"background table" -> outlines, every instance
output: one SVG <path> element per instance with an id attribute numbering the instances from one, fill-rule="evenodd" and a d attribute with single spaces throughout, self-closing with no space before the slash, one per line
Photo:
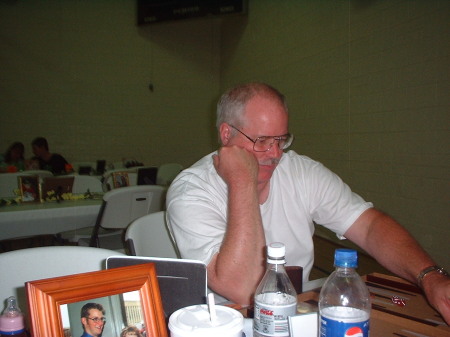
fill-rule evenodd
<path id="1" fill-rule="evenodd" d="M 85 199 L 83 200 L 66 200 L 59 203 L 55 202 L 33 203 L 4 206 L 0 207 L 0 240 L 8 239 L 18 237 L 46 234 L 55 234 L 64 231 L 73 230 L 94 225 L 102 203 L 102 199 Z"/>

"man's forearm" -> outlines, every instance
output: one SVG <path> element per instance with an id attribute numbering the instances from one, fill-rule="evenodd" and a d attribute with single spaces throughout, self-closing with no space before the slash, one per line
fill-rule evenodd
<path id="1" fill-rule="evenodd" d="M 260 212 L 256 187 L 249 185 L 245 186 L 238 186 L 234 191 L 232 186 L 229 195 L 227 230 L 220 251 L 212 262 L 213 266 L 208 266 L 209 278 L 211 288 L 223 296 L 234 302 L 242 304 L 249 304 L 255 289 L 264 271 L 264 256 L 265 240 Z"/>
<path id="2" fill-rule="evenodd" d="M 393 219 L 387 215 L 375 209 L 369 209 L 363 213 L 345 234 L 346 237 L 360 246 L 376 259 L 382 265 L 392 272 L 412 282 L 416 282 L 416 278 L 420 271 L 434 263 L 428 254 L 423 250 L 415 239 L 399 224 Z"/>
<path id="3" fill-rule="evenodd" d="M 393 219 L 386 215 L 374 209 L 370 209 L 363 213 L 346 233 L 345 236 L 359 245 L 375 258 L 378 262 L 397 275 L 418 284 L 417 276 L 425 269 L 435 264 L 429 255 L 424 251 L 413 237 Z M 431 305 L 440 312 L 447 324 L 450 324 L 450 278 L 434 271 L 424 278 L 420 285 L 424 291 L 427 298 Z"/>

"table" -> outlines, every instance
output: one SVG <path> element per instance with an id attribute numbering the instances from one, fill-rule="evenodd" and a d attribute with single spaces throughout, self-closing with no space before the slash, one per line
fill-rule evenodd
<path id="1" fill-rule="evenodd" d="M 370 337 L 450 337 L 450 327 L 446 325 L 441 316 L 429 305 L 419 289 L 415 285 L 397 277 L 377 273 L 373 273 L 363 277 L 371 293 L 372 307 L 370 322 Z M 298 295 L 298 306 L 299 312 L 305 313 L 318 311 L 318 300 L 320 292 L 320 288 L 326 279 L 321 279 L 304 283 L 303 288 L 306 291 Z M 236 308 L 247 318 L 252 309 Z M 404 301 L 405 305 L 397 304 L 392 300 L 396 296 Z"/>
<path id="2" fill-rule="evenodd" d="M 446 325 L 440 315 L 429 305 L 419 289 L 414 285 L 397 277 L 376 273 L 363 276 L 371 294 L 372 304 L 370 334 L 371 337 L 385 337 L 389 336 L 402 337 L 439 337 L 450 336 L 450 327 Z M 320 287 L 298 295 L 299 304 L 303 309 L 311 311 L 318 311 L 317 303 L 320 291 Z"/>
<path id="3" fill-rule="evenodd" d="M 102 203 L 102 199 L 82 199 L 80 200 L 65 200 L 59 203 L 55 202 L 35 203 L 25 203 L 0 207 L 0 240 L 8 239 L 18 237 L 46 234 L 55 234 L 63 231 L 74 230 L 94 225 Z"/>

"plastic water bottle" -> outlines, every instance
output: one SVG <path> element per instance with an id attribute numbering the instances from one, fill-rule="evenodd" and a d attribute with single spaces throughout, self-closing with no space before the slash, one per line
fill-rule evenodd
<path id="1" fill-rule="evenodd" d="M 7 299 L 7 305 L 3 313 L 0 317 L 0 337 L 12 336 L 17 337 L 27 337 L 28 335 L 25 329 L 24 318 L 22 313 L 17 305 L 16 299 L 13 295 Z"/>
<path id="2" fill-rule="evenodd" d="M 365 284 L 355 270 L 357 266 L 357 251 L 349 249 L 336 249 L 334 264 L 336 268 L 334 272 L 328 277 L 321 290 L 319 298 L 319 302 L 320 324 L 319 329 L 320 337 L 369 337 L 369 322 L 371 305 L 369 292 Z"/>
<path id="3" fill-rule="evenodd" d="M 288 276 L 284 267 L 285 261 L 285 244 L 276 242 L 268 245 L 267 270 L 256 290 L 255 297 L 253 337 L 260 337 L 289 336 L 288 317 L 296 314 L 297 308 L 297 294 Z"/>

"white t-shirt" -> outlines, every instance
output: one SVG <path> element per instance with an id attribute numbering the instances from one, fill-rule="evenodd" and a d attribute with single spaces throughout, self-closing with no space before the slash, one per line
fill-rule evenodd
<path id="1" fill-rule="evenodd" d="M 349 187 L 335 174 L 326 168 L 320 163 L 291 151 L 284 153 L 270 181 L 270 190 L 267 201 L 260 206 L 263 224 L 267 243 L 274 242 L 283 242 L 286 247 L 286 265 L 302 266 L 304 281 L 308 280 L 314 259 L 312 238 L 314 231 L 314 222 L 324 226 L 342 236 L 353 223 L 364 211 L 373 206 L 351 191 Z M 208 264 L 214 255 L 219 251 L 227 227 L 227 186 L 215 170 L 211 153 L 178 175 L 170 187 L 167 196 L 167 213 L 168 223 L 183 258 L 200 260 Z"/>

